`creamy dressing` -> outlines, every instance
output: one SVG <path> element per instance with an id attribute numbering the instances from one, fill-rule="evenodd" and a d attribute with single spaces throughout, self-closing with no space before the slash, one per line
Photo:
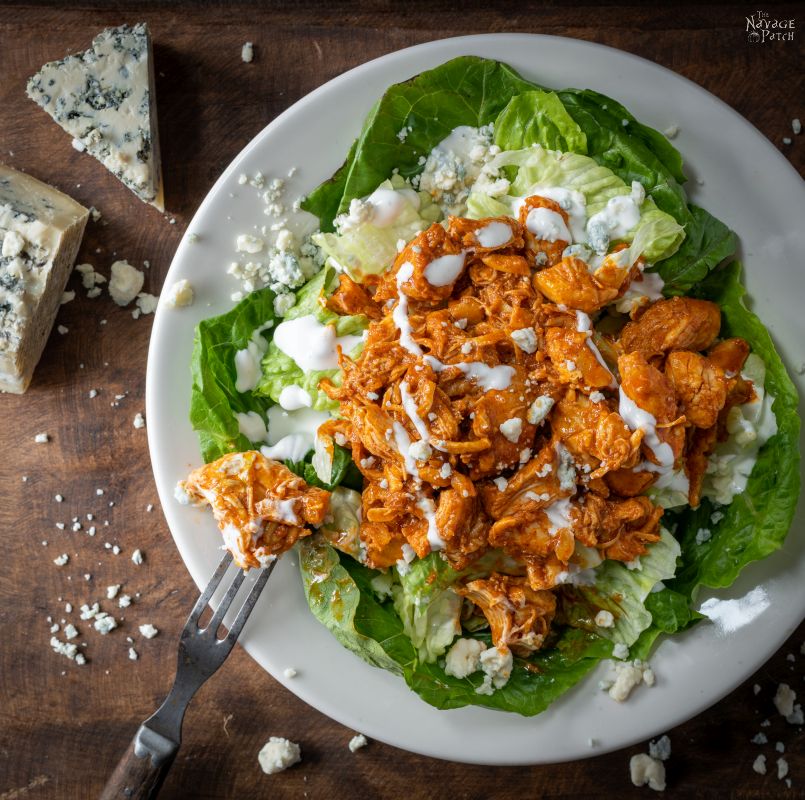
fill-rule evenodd
<path id="1" fill-rule="evenodd" d="M 433 550 L 442 550 L 445 544 L 439 533 L 435 516 L 436 508 L 433 499 L 420 495 L 417 500 L 417 508 L 423 513 L 428 525 L 427 538 L 430 545 Z"/>
<path id="2" fill-rule="evenodd" d="M 407 383 L 404 380 L 400 385 L 400 390 L 402 405 L 404 410 L 420 437 L 424 441 L 428 441 L 430 434 L 428 427 L 424 421 L 419 415 L 416 402 L 414 398 L 411 394 Z"/>
<path id="3" fill-rule="evenodd" d="M 439 257 L 428 263 L 424 270 L 424 277 L 430 285 L 437 287 L 442 287 L 452 284 L 460 275 L 465 263 L 465 252 L 457 254 L 450 254 Z"/>
<path id="4" fill-rule="evenodd" d="M 267 410 L 268 423 L 267 446 L 260 449 L 268 459 L 297 461 L 302 460 L 308 452 L 314 448 L 315 435 L 320 425 L 331 417 L 327 413 L 306 408 L 293 411 L 285 411 L 279 406 L 273 406 Z"/>
<path id="5" fill-rule="evenodd" d="M 250 442 L 257 443 L 267 441 L 267 432 L 265 420 L 256 412 L 250 411 L 245 413 L 235 412 L 235 416 L 238 423 L 239 432 L 247 438 Z"/>
<path id="6" fill-rule="evenodd" d="M 593 215 L 587 222 L 586 230 L 588 241 L 596 252 L 601 253 L 607 251 L 611 239 L 622 239 L 640 222 L 640 209 L 645 199 L 645 190 L 639 182 L 633 181 L 631 187 L 631 193 L 627 195 L 620 195 L 610 198 L 604 209 Z"/>
<path id="7" fill-rule="evenodd" d="M 418 479 L 419 475 L 417 461 L 410 452 L 411 444 L 411 439 L 404 427 L 399 422 L 394 421 L 392 427 L 394 442 L 395 447 L 403 459 L 405 472 Z"/>
<path id="8" fill-rule="evenodd" d="M 610 375 L 610 388 L 617 388 L 617 382 L 615 377 L 604 360 L 598 348 L 592 338 L 592 322 L 590 317 L 583 311 L 577 310 L 575 311 L 577 322 L 576 331 L 587 335 L 586 344 L 598 362 Z"/>
<path id="9" fill-rule="evenodd" d="M 536 238 L 553 243 L 559 240 L 572 243 L 573 237 L 563 218 L 559 213 L 545 207 L 538 207 L 529 211 L 526 220 L 526 227 Z"/>
<path id="10" fill-rule="evenodd" d="M 291 411 L 312 406 L 312 399 L 309 393 L 304 389 L 296 384 L 283 387 L 278 399 L 279 404 L 284 410 Z"/>
<path id="11" fill-rule="evenodd" d="M 334 369 L 338 368 L 337 346 L 341 347 L 344 353 L 348 354 L 364 340 L 362 336 L 348 335 L 337 337 L 335 327 L 331 325 L 323 325 L 313 314 L 285 321 L 277 326 L 274 335 L 274 342 L 280 350 L 294 360 L 300 368 L 307 372 Z"/>
<path id="12" fill-rule="evenodd" d="M 496 390 L 501 391 L 509 388 L 515 371 L 513 367 L 505 365 L 490 367 L 482 362 L 464 362 L 458 364 L 446 366 L 454 366 L 461 370 L 467 377 L 473 380 L 485 391 Z"/>
<path id="13" fill-rule="evenodd" d="M 238 557 L 242 561 L 246 561 L 247 555 L 241 546 L 240 532 L 231 522 L 222 528 L 222 533 L 224 541 L 224 546 L 222 549 L 228 550 Z"/>
<path id="14" fill-rule="evenodd" d="M 630 313 L 635 309 L 645 303 L 658 301 L 663 298 L 664 281 L 658 273 L 643 273 L 642 280 L 635 280 L 630 283 L 624 295 L 615 302 L 616 311 L 623 313 Z"/>
<path id="15" fill-rule="evenodd" d="M 272 320 L 254 330 L 246 348 L 237 351 L 235 355 L 236 383 L 235 387 L 238 392 L 253 391 L 256 387 L 262 374 L 261 365 L 262 358 L 268 347 L 268 343 L 261 334 L 274 325 Z"/>
<path id="16" fill-rule="evenodd" d="M 380 185 L 374 192 L 364 199 L 353 199 L 350 204 L 349 212 L 336 218 L 335 222 L 340 232 L 344 233 L 365 224 L 369 224 L 378 228 L 384 228 L 394 225 L 405 209 L 408 204 L 418 211 L 420 206 L 420 197 L 414 190 L 407 188 L 395 189 Z"/>
<path id="17" fill-rule="evenodd" d="M 554 536 L 562 529 L 571 527 L 572 522 L 570 517 L 571 505 L 570 498 L 563 498 L 555 502 L 543 509 L 548 519 L 550 525 L 549 530 L 550 535 Z"/>
<path id="18" fill-rule="evenodd" d="M 656 465 L 650 465 L 655 468 L 651 470 L 663 473 L 672 469 L 674 462 L 673 450 L 669 444 L 660 440 L 656 428 L 657 422 L 654 416 L 641 408 L 624 392 L 623 388 L 619 386 L 619 414 L 631 431 L 641 430 L 645 433 L 643 440 L 652 452 L 659 463 L 660 470 Z"/>
<path id="19" fill-rule="evenodd" d="M 758 355 L 750 354 L 744 366 L 742 377 L 753 382 L 755 397 L 751 402 L 732 408 L 727 416 L 727 430 L 730 437 L 724 442 L 718 443 L 710 458 L 703 481 L 702 494 L 723 505 L 731 503 L 734 497 L 744 491 L 760 450 L 777 431 L 777 422 L 772 409 L 774 397 L 765 390 L 765 365 Z"/>
<path id="20" fill-rule="evenodd" d="M 277 516 L 281 522 L 288 525 L 297 526 L 301 525 L 300 521 L 295 511 L 295 506 L 299 498 L 289 498 L 287 499 L 275 501 L 274 505 Z"/>
<path id="21" fill-rule="evenodd" d="M 476 239 L 481 246 L 485 248 L 495 248 L 503 246 L 512 239 L 512 229 L 510 225 L 499 221 L 494 221 L 475 231 L 475 235 Z"/>
<path id="22" fill-rule="evenodd" d="M 582 242 L 586 240 L 585 232 L 587 219 L 586 200 L 584 194 L 578 191 L 561 187 L 545 187 L 535 186 L 530 191 L 530 195 L 536 195 L 555 201 L 568 214 L 568 225 L 573 241 Z M 515 203 L 515 215 L 519 215 L 519 210 L 525 198 L 522 198 Z M 571 241 L 569 238 L 564 241 Z"/>
<path id="23" fill-rule="evenodd" d="M 412 339 L 412 329 L 408 315 L 408 296 L 403 292 L 402 285 L 413 276 L 414 268 L 410 262 L 406 261 L 400 266 L 396 278 L 398 293 L 398 301 L 392 313 L 392 318 L 400 333 L 400 345 L 414 355 L 420 357 L 423 353 L 421 347 Z"/>

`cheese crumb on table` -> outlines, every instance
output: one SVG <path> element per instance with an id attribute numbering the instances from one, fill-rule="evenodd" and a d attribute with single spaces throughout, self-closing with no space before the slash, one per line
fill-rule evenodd
<path id="1" fill-rule="evenodd" d="M 367 738 L 362 734 L 357 734 L 351 738 L 348 746 L 350 751 L 354 753 L 359 749 L 365 747 L 368 743 Z"/>
<path id="2" fill-rule="evenodd" d="M 254 47 L 252 42 L 247 42 L 242 45 L 241 54 L 241 58 L 244 63 L 250 63 L 253 61 L 254 51 Z"/>
<path id="3" fill-rule="evenodd" d="M 777 710 L 782 716 L 787 717 L 793 713 L 794 709 L 794 705 L 797 695 L 787 684 L 781 683 L 778 687 L 773 701 Z"/>
<path id="4" fill-rule="evenodd" d="M 145 421 L 143 416 L 141 412 L 139 412 L 134 416 L 133 424 L 134 428 L 139 429 L 145 427 Z"/>
<path id="5" fill-rule="evenodd" d="M 35 443 L 47 443 L 49 440 L 49 434 L 45 433 L 37 433 L 34 438 Z"/>
<path id="6" fill-rule="evenodd" d="M 258 759 L 260 766 L 264 773 L 271 775 L 280 772 L 301 761 L 301 749 L 299 745 L 284 738 L 272 736 L 259 752 Z"/>
<path id="7" fill-rule="evenodd" d="M 140 565 L 143 563 L 143 555 L 140 549 L 135 549 L 132 555 L 131 559 L 135 565 Z"/>
<path id="8" fill-rule="evenodd" d="M 630 759 L 630 775 L 633 785 L 638 786 L 648 785 L 648 787 L 656 791 L 664 791 L 666 787 L 665 778 L 665 766 L 661 761 L 646 754 L 637 754 Z"/>
<path id="9" fill-rule="evenodd" d="M 159 632 L 157 628 L 152 625 L 153 624 L 147 623 L 149 624 L 139 625 L 139 631 L 141 635 L 148 639 L 151 639 L 157 636 L 158 632 Z"/>
<path id="10" fill-rule="evenodd" d="M 766 764 L 766 755 L 758 755 L 754 761 L 752 767 L 755 772 L 761 775 L 765 775 L 767 771 Z"/>
<path id="11" fill-rule="evenodd" d="M 111 275 L 108 286 L 109 293 L 116 304 L 120 306 L 126 306 L 141 292 L 144 282 L 144 273 L 129 264 L 124 259 L 113 263 L 111 267 Z"/>
<path id="12" fill-rule="evenodd" d="M 649 742 L 649 755 L 653 758 L 665 761 L 671 756 L 671 744 L 670 739 L 667 735 L 663 735 L 658 740 Z"/>

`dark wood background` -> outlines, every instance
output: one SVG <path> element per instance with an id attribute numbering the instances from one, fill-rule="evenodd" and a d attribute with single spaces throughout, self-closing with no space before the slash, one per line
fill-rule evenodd
<path id="1" fill-rule="evenodd" d="M 308 2 L 280 4 L 92 3 L 0 5 L 0 160 L 47 180 L 104 213 L 101 223 L 90 222 L 79 257 L 107 274 L 115 257 L 150 263 L 145 290 L 158 293 L 180 236 L 208 189 L 232 158 L 273 117 L 324 81 L 369 59 L 417 43 L 456 34 L 501 31 L 529 31 L 583 38 L 618 47 L 672 68 L 724 99 L 760 129 L 804 173 L 805 136 L 792 137 L 790 121 L 804 116 L 802 29 L 792 42 L 748 45 L 744 21 L 756 4 L 680 5 L 661 7 L 502 3 L 374 2 L 353 6 Z M 61 309 L 58 321 L 70 329 L 65 336 L 54 331 L 26 396 L 0 396 L 0 528 L 3 538 L 0 591 L 0 799 L 95 797 L 138 723 L 161 702 L 174 672 L 176 637 L 196 591 L 175 550 L 157 503 L 144 430 L 133 428 L 133 416 L 144 409 L 145 368 L 151 317 L 136 320 L 105 296 L 89 301 L 73 277 L 77 299 Z M 346 746 L 353 733 L 318 713 L 277 684 L 237 648 L 225 669 L 202 690 L 187 715 L 184 746 L 162 794 L 165 798 L 283 797 L 435 798 L 646 797 L 651 791 L 630 786 L 628 758 L 646 745 L 579 762 L 535 768 L 470 767 L 418 757 L 375 742 L 353 755 Z M 90 158 L 77 154 L 64 134 L 24 95 L 25 80 L 45 62 L 88 47 L 93 36 L 105 26 L 147 20 L 155 40 L 158 100 L 167 200 L 175 224 L 140 202 Z M 805 756 L 801 732 L 773 712 L 772 695 L 780 680 L 805 694 L 802 628 L 752 679 L 710 710 L 670 732 L 674 753 L 667 766 L 669 797 L 805 797 Z M 111 583 L 123 583 L 122 593 L 139 593 L 118 630 L 104 637 L 77 620 L 79 604 L 100 597 Z M 304 761 L 284 773 L 269 778 L 258 769 L 256 753 L 271 734 L 301 742 Z M 50 649 L 48 616 L 76 620 L 90 661 L 80 668 Z M 56 530 L 53 524 L 89 513 L 96 515 L 97 536 Z M 784 742 L 793 786 L 777 781 L 773 742 Z M 803 4 L 766 5 L 771 15 L 805 22 Z M 759 747 L 749 742 L 767 716 L 770 745 Z M 769 774 L 761 778 L 750 767 L 760 751 L 768 756 Z M 158 637 L 146 642 L 135 629 L 147 621 L 161 629 Z M 242 64 L 239 51 L 246 40 L 255 42 L 255 63 Z M 135 637 L 139 661 L 127 660 L 127 635 Z M 146 556 L 139 568 L 129 558 L 138 546 Z M 51 560 L 66 551 L 70 564 L 58 569 Z M 47 430 L 52 442 L 34 445 L 33 436 Z M 103 546 L 106 542 L 123 548 L 118 556 Z"/>

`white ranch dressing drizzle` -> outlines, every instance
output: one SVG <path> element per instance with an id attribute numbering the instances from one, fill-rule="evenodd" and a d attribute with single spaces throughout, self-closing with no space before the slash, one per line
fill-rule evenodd
<path id="1" fill-rule="evenodd" d="M 617 388 L 617 383 L 615 377 L 604 360 L 598 348 L 592 338 L 592 334 L 593 328 L 591 318 L 584 311 L 576 310 L 576 331 L 586 335 L 586 344 L 598 362 L 607 372 L 610 376 L 610 388 Z"/>
<path id="2" fill-rule="evenodd" d="M 312 399 L 309 393 L 300 386 L 293 384 L 283 388 L 278 399 L 279 405 L 284 409 L 290 411 L 312 406 Z"/>
<path id="3" fill-rule="evenodd" d="M 537 186 L 530 189 L 529 196 L 539 196 L 555 201 L 568 214 L 568 226 L 574 242 L 582 242 L 586 240 L 585 230 L 587 221 L 586 200 L 584 194 L 578 191 L 561 187 L 543 187 Z M 519 210 L 526 198 L 522 198 L 515 203 L 514 210 L 515 214 L 519 215 Z"/>
<path id="4" fill-rule="evenodd" d="M 435 505 L 432 499 L 419 494 L 416 504 L 426 519 L 428 526 L 427 536 L 429 544 L 433 550 L 439 550 L 443 549 L 445 543 L 440 535 L 436 521 L 435 514 L 436 510 Z"/>
<path id="5" fill-rule="evenodd" d="M 274 342 L 280 350 L 294 360 L 300 368 L 307 372 L 334 369 L 338 368 L 338 356 L 336 347 L 340 345 L 344 353 L 348 354 L 364 339 L 360 336 L 348 335 L 337 337 L 335 327 L 321 323 L 313 314 L 285 321 L 277 326 L 274 335 Z"/>
<path id="6" fill-rule="evenodd" d="M 298 498 L 289 498 L 282 500 L 276 501 L 275 508 L 278 516 L 284 524 L 295 526 L 300 526 L 300 520 L 295 512 L 294 507 Z"/>
<path id="7" fill-rule="evenodd" d="M 408 315 L 408 296 L 403 292 L 402 284 L 413 276 L 414 266 L 407 261 L 400 266 L 396 278 L 398 293 L 398 301 L 392 313 L 392 318 L 400 333 L 400 345 L 415 356 L 421 357 L 423 352 L 419 345 L 412 339 L 412 329 Z"/>
<path id="8" fill-rule="evenodd" d="M 458 254 L 449 254 L 441 256 L 428 263 L 424 270 L 424 276 L 428 283 L 435 287 L 443 287 L 452 284 L 459 276 L 464 267 L 466 254 L 462 252 Z"/>
<path id="9" fill-rule="evenodd" d="M 562 216 L 557 212 L 544 207 L 530 209 L 526 219 L 526 228 L 537 238 L 548 242 L 565 241 L 569 243 L 573 243 L 573 236 Z"/>
<path id="10" fill-rule="evenodd" d="M 476 239 L 481 246 L 485 248 L 494 248 L 503 246 L 512 239 L 512 229 L 510 225 L 499 221 L 494 221 L 475 231 L 475 235 Z"/>
<path id="11" fill-rule="evenodd" d="M 556 501 L 542 510 L 548 519 L 550 525 L 549 530 L 550 535 L 555 536 L 561 529 L 570 527 L 572 523 L 570 517 L 571 505 L 570 498 L 563 498 Z"/>
<path id="12" fill-rule="evenodd" d="M 652 463 L 650 471 L 655 471 L 664 474 L 673 469 L 674 459 L 673 450 L 669 444 L 660 440 L 656 430 L 657 420 L 653 415 L 639 407 L 625 392 L 622 385 L 619 389 L 619 414 L 631 431 L 642 430 L 644 433 L 644 441 L 659 462 L 659 466 Z M 648 469 L 650 465 L 644 464 L 643 468 Z"/>
<path id="13" fill-rule="evenodd" d="M 305 408 L 292 411 L 285 411 L 279 406 L 272 406 L 267 410 L 268 423 L 267 446 L 260 449 L 268 459 L 300 461 L 314 446 L 315 435 L 320 425 L 330 418 L 328 413 Z"/>
<path id="14" fill-rule="evenodd" d="M 274 325 L 272 320 L 254 330 L 246 348 L 236 351 L 235 356 L 236 382 L 235 388 L 239 392 L 253 391 L 256 387 L 262 374 L 261 365 L 262 358 L 266 351 L 268 346 L 267 340 L 260 334 Z"/>
<path id="15" fill-rule="evenodd" d="M 645 191 L 642 185 L 637 181 L 633 181 L 631 187 L 631 193 L 626 195 L 618 195 L 609 199 L 604 209 L 590 217 L 586 225 L 587 238 L 597 252 L 605 252 L 611 239 L 621 239 L 640 222 L 640 209 L 645 199 Z"/>
<path id="16" fill-rule="evenodd" d="M 643 273 L 642 280 L 635 280 L 630 283 L 625 293 L 615 303 L 616 311 L 623 313 L 629 313 L 646 299 L 650 302 L 658 301 L 663 298 L 664 281 L 658 273 Z"/>
<path id="17" fill-rule="evenodd" d="M 239 432 L 247 438 L 251 442 L 255 443 L 267 441 L 267 430 L 265 421 L 256 411 L 250 411 L 245 413 L 235 412 L 235 416 L 238 423 Z"/>

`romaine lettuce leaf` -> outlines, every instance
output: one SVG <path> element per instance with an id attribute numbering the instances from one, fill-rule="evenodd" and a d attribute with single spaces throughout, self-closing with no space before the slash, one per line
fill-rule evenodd
<path id="1" fill-rule="evenodd" d="M 645 607 L 646 600 L 654 586 L 659 582 L 673 577 L 680 548 L 675 538 L 665 529 L 661 527 L 661 539 L 648 547 L 648 552 L 639 558 L 639 563 L 632 569 L 619 561 L 607 560 L 594 570 L 594 584 L 569 586 L 560 592 L 562 615 L 568 624 L 591 631 L 614 642 L 631 646 L 652 622 L 652 613 Z M 614 616 L 614 625 L 610 627 L 600 627 L 595 624 L 595 616 L 601 610 L 609 611 Z"/>
<path id="2" fill-rule="evenodd" d="M 456 574 L 443 559 L 433 552 L 427 558 L 414 560 L 409 566 L 407 571 L 399 571 L 398 582 L 392 586 L 392 592 L 394 607 L 403 624 L 404 631 L 417 650 L 418 658 L 424 662 L 431 662 L 443 654 L 455 638 L 461 634 L 460 616 L 462 599 L 450 586 Z M 446 580 L 439 580 L 440 575 L 448 576 Z"/>
<path id="3" fill-rule="evenodd" d="M 386 599 L 373 585 L 379 573 L 363 566 L 348 556 L 341 556 L 320 537 L 313 536 L 299 541 L 300 568 L 308 602 L 316 618 L 330 630 L 340 643 L 369 663 L 402 675 L 411 689 L 431 705 L 443 709 L 475 705 L 532 716 L 541 712 L 594 668 L 598 661 L 611 653 L 612 643 L 586 631 L 566 628 L 549 649 L 536 654 L 527 661 L 516 658 L 511 678 L 507 684 L 490 695 L 477 694 L 475 690 L 484 680 L 481 672 L 464 679 L 447 676 L 440 663 L 423 663 L 418 657 L 416 649 L 407 635 L 391 600 Z M 490 646 L 489 634 L 474 634 Z"/>
<path id="4" fill-rule="evenodd" d="M 479 127 L 492 122 L 513 96 L 536 88 L 505 64 L 472 56 L 462 56 L 389 88 L 369 114 L 358 139 L 344 164 L 331 179 L 309 194 L 301 207 L 319 217 L 322 231 L 332 231 L 335 216 L 348 210 L 350 200 L 367 196 L 396 169 L 406 179 L 421 172 L 420 158 L 425 156 L 455 128 L 464 125 Z M 334 201 L 339 191 L 341 195 L 337 206 Z"/>
<path id="5" fill-rule="evenodd" d="M 504 150 L 518 150 L 538 143 L 549 150 L 587 154 L 587 142 L 584 132 L 568 113 L 558 96 L 555 92 L 536 89 L 514 96 L 495 120 L 494 135 L 496 144 Z"/>
<path id="6" fill-rule="evenodd" d="M 328 482 L 322 481 L 317 474 L 312 462 L 313 450 L 309 453 L 303 461 L 294 462 L 285 460 L 285 464 L 290 470 L 304 479 L 309 485 L 331 490 L 336 486 L 343 485 L 348 488 L 361 491 L 363 482 L 362 475 L 352 460 L 351 451 L 336 444 L 333 447 L 333 455 L 331 475 Z"/>
<path id="7" fill-rule="evenodd" d="M 190 412 L 190 420 L 199 437 L 202 456 L 205 462 L 210 462 L 229 452 L 249 450 L 253 445 L 240 431 L 235 413 L 255 412 L 264 418 L 271 401 L 252 392 L 237 392 L 236 385 L 235 355 L 238 350 L 246 348 L 256 329 L 275 318 L 273 301 L 275 296 L 271 290 L 263 289 L 251 293 L 229 312 L 203 321 L 196 327 L 191 365 L 192 381 Z M 268 338 L 270 331 L 265 331 L 262 335 Z"/>

